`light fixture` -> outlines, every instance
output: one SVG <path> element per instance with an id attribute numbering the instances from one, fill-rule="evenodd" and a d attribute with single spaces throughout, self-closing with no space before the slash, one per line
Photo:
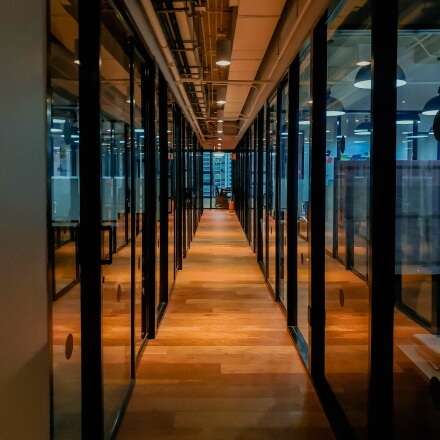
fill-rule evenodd
<path id="1" fill-rule="evenodd" d="M 310 125 L 310 112 L 306 110 L 300 110 L 299 121 L 299 125 Z"/>
<path id="2" fill-rule="evenodd" d="M 437 113 L 440 109 L 440 86 L 438 90 L 438 95 L 430 99 L 426 102 L 422 111 L 423 116 L 424 115 L 436 115 Z"/>
<path id="3" fill-rule="evenodd" d="M 398 111 L 396 117 L 396 124 L 399 125 L 411 125 L 415 122 L 420 124 L 420 119 L 419 115 L 413 112 L 410 112 Z"/>
<path id="4" fill-rule="evenodd" d="M 220 39 L 216 41 L 216 64 L 220 66 L 227 66 L 231 64 L 231 53 L 232 45 L 231 40 L 227 39 Z"/>
<path id="5" fill-rule="evenodd" d="M 226 90 L 227 92 L 226 86 L 219 86 L 217 89 L 217 99 L 216 103 L 219 105 L 223 105 L 226 104 Z"/>
<path id="6" fill-rule="evenodd" d="M 329 90 L 331 89 L 327 90 L 327 106 L 326 115 L 329 116 L 340 116 L 345 114 L 345 109 L 341 102 L 337 99 L 331 96 L 331 91 Z"/>
<path id="7" fill-rule="evenodd" d="M 359 135 L 370 135 L 371 133 L 371 124 L 368 119 L 368 117 L 366 114 L 365 119 L 365 120 L 357 126 L 354 130 L 354 134 Z"/>
<path id="8" fill-rule="evenodd" d="M 355 78 L 354 85 L 355 87 L 363 89 L 371 89 L 371 65 L 365 65 L 360 68 L 357 73 Z M 396 79 L 396 87 L 400 87 L 406 84 L 406 77 L 401 67 L 397 64 Z"/>
<path id="9" fill-rule="evenodd" d="M 217 122 L 224 122 L 224 111 L 223 109 L 219 109 L 218 111 L 217 109 Z"/>
<path id="10" fill-rule="evenodd" d="M 80 40 L 76 39 L 74 41 L 74 60 L 73 62 L 78 65 L 80 64 L 79 57 L 79 41 Z"/>
<path id="11" fill-rule="evenodd" d="M 429 132 L 420 132 L 416 133 L 407 135 L 407 139 L 412 139 L 427 138 L 429 134 Z"/>
<path id="12" fill-rule="evenodd" d="M 222 132 L 223 134 L 223 123 L 221 122 L 220 121 L 217 125 L 217 133 L 221 134 Z"/>

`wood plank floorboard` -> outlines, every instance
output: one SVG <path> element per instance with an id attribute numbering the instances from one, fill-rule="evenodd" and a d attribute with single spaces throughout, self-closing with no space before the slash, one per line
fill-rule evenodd
<path id="1" fill-rule="evenodd" d="M 117 433 L 116 440 L 168 440 L 238 440 L 331 439 L 335 438 L 309 378 L 287 330 L 285 316 L 267 288 L 258 264 L 235 214 L 224 210 L 205 210 L 187 255 L 183 262 L 183 270 L 179 271 L 167 309 L 159 327 L 156 339 L 148 341 L 137 370 L 136 385 Z"/>

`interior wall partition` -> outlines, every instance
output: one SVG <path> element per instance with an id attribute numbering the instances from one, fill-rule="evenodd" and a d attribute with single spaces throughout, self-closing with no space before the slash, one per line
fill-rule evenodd
<path id="1" fill-rule="evenodd" d="M 396 154 L 395 158 L 396 180 L 395 227 L 395 257 L 396 303 L 393 334 L 394 350 L 393 380 L 394 384 L 394 436 L 404 438 L 414 438 L 418 437 L 433 438 L 440 436 L 440 407 L 439 340 L 440 336 L 439 265 L 439 169 L 440 159 L 438 121 L 439 115 L 437 43 L 439 39 L 440 7 L 437 3 L 431 3 L 427 9 L 421 0 L 411 2 L 402 0 L 398 2 L 397 64 L 400 76 L 405 75 L 406 84 L 397 88 L 397 111 L 395 115 Z M 418 8 L 423 12 L 415 16 L 411 13 Z"/>
<path id="2" fill-rule="evenodd" d="M 277 183 L 279 196 L 278 197 L 277 222 L 277 253 L 276 257 L 277 265 L 277 273 L 278 299 L 286 310 L 288 306 L 287 284 L 288 280 L 287 262 L 288 242 L 288 221 L 287 198 L 289 181 L 287 168 L 288 160 L 288 140 L 289 132 L 288 128 L 289 94 L 289 81 L 287 76 L 278 87 L 278 157 L 278 176 Z"/>
<path id="3" fill-rule="evenodd" d="M 170 214 L 175 219 L 170 206 L 172 202 L 171 192 L 172 182 L 169 148 L 173 138 L 171 130 L 172 126 L 172 109 L 170 112 L 171 99 L 166 81 L 162 73 L 159 71 L 158 93 L 159 119 L 158 129 L 159 165 L 159 210 L 160 214 L 159 223 L 160 248 L 159 269 L 159 298 L 158 311 L 161 318 L 168 303 L 171 288 L 170 281 L 170 272 L 174 272 L 174 224 L 170 229 Z"/>
<path id="4" fill-rule="evenodd" d="M 287 309 L 288 325 L 292 325 L 294 338 L 300 354 L 305 365 L 309 367 L 310 337 L 309 309 L 310 305 L 310 247 L 309 232 L 311 219 L 310 214 L 310 164 L 311 150 L 312 146 L 311 137 L 311 67 L 310 38 L 307 38 L 301 47 L 299 53 L 289 69 L 289 132 L 294 134 L 288 137 L 289 152 L 288 159 L 289 178 L 288 195 L 288 211 L 296 221 L 295 235 L 292 231 L 293 227 L 290 223 L 288 239 L 288 266 L 289 270 L 288 291 L 289 300 Z M 297 173 L 292 173 L 292 168 Z"/>
<path id="5" fill-rule="evenodd" d="M 265 125 L 265 107 L 264 105 L 258 114 L 257 121 L 257 171 L 258 183 L 257 187 L 258 191 L 257 206 L 257 260 L 266 279 L 266 262 L 267 258 L 266 251 L 267 246 L 266 241 L 267 234 L 266 227 L 266 200 L 267 196 L 266 185 L 266 162 Z"/>
<path id="6" fill-rule="evenodd" d="M 73 50 L 78 33 L 78 21 L 64 9 L 61 1 L 51 3 L 49 8 L 48 57 L 48 152 L 47 156 L 48 190 L 48 204 L 50 208 L 50 215 L 48 225 L 49 283 L 51 306 L 52 366 L 51 370 L 52 384 L 51 409 L 51 437 L 55 439 L 65 438 L 65 433 L 68 429 L 74 438 L 81 439 L 82 413 L 81 397 L 82 383 L 81 372 L 82 356 L 80 346 L 81 336 L 81 300 L 80 296 L 78 248 L 80 211 L 79 186 L 80 179 L 79 158 L 79 139 L 78 64 L 74 63 Z M 63 17 L 73 30 L 69 38 L 63 39 L 59 32 L 59 21 Z M 58 64 L 70 66 L 69 70 L 62 77 L 57 67 Z M 70 83 L 70 88 L 63 87 L 63 82 Z"/>
<path id="7" fill-rule="evenodd" d="M 280 186 L 277 214 L 282 221 L 283 197 L 287 197 L 288 212 L 297 220 L 287 225 L 288 296 L 287 319 L 298 349 L 316 387 L 338 438 L 437 438 L 440 432 L 438 356 L 439 314 L 438 288 L 437 191 L 440 182 L 436 174 L 440 158 L 439 99 L 432 87 L 438 67 L 437 51 L 440 8 L 435 3 L 392 1 L 386 13 L 378 0 L 369 0 L 361 6 L 345 1 L 334 1 L 302 46 L 289 71 L 288 102 L 278 99 L 280 130 L 279 150 L 274 150 L 274 99 L 261 110 L 255 122 L 257 129 L 257 259 L 272 284 L 269 221 L 272 207 L 270 197 L 271 182 Z M 283 105 L 289 109 L 288 152 L 283 152 Z M 281 155 L 279 172 L 273 170 L 273 153 Z M 287 175 L 293 182 L 283 182 L 283 156 L 288 165 Z M 262 126 L 268 127 L 267 149 L 260 131 Z M 239 171 L 242 165 L 244 148 L 240 147 Z M 250 185 L 245 175 L 237 184 Z"/>
<path id="8" fill-rule="evenodd" d="M 154 90 L 156 68 L 142 47 L 138 47 L 122 10 L 118 12 L 112 2 L 103 1 L 82 9 L 68 8 L 61 2 L 52 2 L 49 9 L 50 35 L 49 89 L 50 141 L 48 146 L 49 172 L 48 191 L 52 214 L 49 227 L 53 232 L 49 246 L 52 256 L 53 280 L 51 293 L 53 297 L 52 312 L 53 361 L 52 374 L 52 438 L 112 438 L 134 383 L 135 366 L 147 337 L 154 337 L 156 320 L 154 295 L 155 237 L 150 241 L 144 230 L 152 231 L 146 218 L 155 217 L 156 196 L 151 197 L 151 187 L 155 192 L 155 174 L 154 103 L 145 89 Z M 81 266 L 81 284 L 73 275 Z M 78 69 L 78 49 L 81 63 Z M 118 327 L 117 335 L 111 330 Z M 76 233 L 81 228 L 81 237 Z M 68 28 L 71 32 L 60 32 Z"/>
<path id="9" fill-rule="evenodd" d="M 275 298 L 277 294 L 277 285 L 276 272 L 277 262 L 276 258 L 277 248 L 277 228 L 278 186 L 278 171 L 277 167 L 279 158 L 278 151 L 278 99 L 277 90 L 269 100 L 267 104 L 266 134 L 267 146 L 267 194 L 266 198 L 267 206 L 266 212 L 267 248 L 267 252 L 266 275 L 269 287 L 270 287 Z"/>
<path id="10" fill-rule="evenodd" d="M 174 116 L 175 150 L 174 154 L 175 168 L 175 198 L 176 244 L 176 269 L 181 270 L 183 266 L 183 252 L 182 233 L 183 229 L 182 225 L 183 215 L 183 181 L 182 158 L 183 137 L 184 127 L 184 118 L 181 109 L 176 105 L 174 108 Z"/>
<path id="11" fill-rule="evenodd" d="M 249 150 L 249 168 L 250 166 L 249 175 L 249 232 L 248 236 L 250 245 L 254 253 L 256 250 L 256 182 L 256 140 L 255 129 L 256 125 L 254 121 L 250 127 Z"/>
<path id="12" fill-rule="evenodd" d="M 371 353 L 369 346 L 369 337 L 371 314 L 370 291 L 365 279 L 356 275 L 352 269 L 354 252 L 363 248 L 365 257 L 367 246 L 369 195 L 369 179 L 362 173 L 370 159 L 370 131 L 358 135 L 359 125 L 370 117 L 371 105 L 371 92 L 367 89 L 360 89 L 354 85 L 351 75 L 338 75 L 342 69 L 357 65 L 361 57 L 367 56 L 366 61 L 370 61 L 370 52 L 366 56 L 361 50 L 371 46 L 371 14 L 368 3 L 358 12 L 349 2 L 340 5 L 345 18 L 342 23 L 330 16 L 326 28 L 326 42 L 322 41 L 325 32 L 318 32 L 312 51 L 314 75 L 311 80 L 321 82 L 313 90 L 312 100 L 315 107 L 317 92 L 325 98 L 321 108 L 313 114 L 312 122 L 315 126 L 315 118 L 325 117 L 325 139 L 316 138 L 313 130 L 313 149 L 321 156 L 313 155 L 311 173 L 312 263 L 312 310 L 315 297 L 322 306 L 320 292 L 313 288 L 314 276 L 313 268 L 320 270 L 320 261 L 316 262 L 314 251 L 320 257 L 321 250 L 313 247 L 313 236 L 318 234 L 319 246 L 325 246 L 324 268 L 325 298 L 325 314 L 320 310 L 318 318 L 322 321 L 325 315 L 324 364 L 324 377 L 336 401 L 332 402 L 335 414 L 340 407 L 338 429 L 364 437 L 368 430 L 368 406 L 370 394 L 369 357 Z M 313 230 L 313 224 L 317 219 L 315 197 L 318 204 L 323 201 L 324 219 L 317 217 L 325 229 Z M 341 64 L 337 54 L 341 48 L 351 48 L 346 54 L 346 63 Z M 318 179 L 314 170 L 322 173 L 319 179 L 319 187 L 313 191 L 314 182 Z M 314 352 L 314 330 L 312 322 L 312 360 Z M 363 212 L 357 219 L 355 228 L 355 211 Z M 323 86 L 322 70 L 327 73 Z M 350 326 L 342 326 L 340 322 L 350 322 Z M 326 48 L 326 53 L 321 55 L 322 45 Z M 355 239 L 360 241 L 355 249 Z M 324 231 L 324 237 L 319 236 Z"/>

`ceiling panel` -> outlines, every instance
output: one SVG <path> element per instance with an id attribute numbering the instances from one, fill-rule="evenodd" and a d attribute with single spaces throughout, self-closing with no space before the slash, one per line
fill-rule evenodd
<path id="1" fill-rule="evenodd" d="M 247 0 L 240 0 L 238 12 L 239 16 L 242 15 L 261 15 L 268 16 L 273 15 L 280 16 L 286 0 L 267 0 L 263 1 Z"/>

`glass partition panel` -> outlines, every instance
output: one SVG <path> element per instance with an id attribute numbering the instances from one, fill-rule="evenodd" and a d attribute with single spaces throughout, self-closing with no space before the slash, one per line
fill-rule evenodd
<path id="1" fill-rule="evenodd" d="M 280 115 L 280 144 L 279 148 L 280 162 L 280 174 L 279 178 L 280 184 L 279 207 L 279 230 L 280 236 L 278 240 L 279 252 L 279 298 L 287 309 L 287 280 L 288 276 L 286 263 L 287 261 L 287 235 L 288 227 L 287 208 L 288 174 L 287 165 L 288 153 L 287 144 L 289 132 L 288 131 L 288 83 L 287 80 L 281 90 Z"/>
<path id="2" fill-rule="evenodd" d="M 276 292 L 276 228 L 277 214 L 276 210 L 277 204 L 276 196 L 277 198 L 276 183 L 277 175 L 276 171 L 277 141 L 277 94 L 269 101 L 268 108 L 268 162 L 269 166 L 267 170 L 268 174 L 267 189 L 267 195 L 268 247 L 267 280 L 271 286 L 274 293 Z"/>
<path id="3" fill-rule="evenodd" d="M 135 246 L 130 236 L 131 206 L 131 163 L 134 159 L 130 120 L 131 112 L 130 76 L 129 71 L 130 62 L 125 29 L 117 18 L 115 12 L 107 1 L 102 0 L 101 38 L 101 109 L 102 119 L 101 132 L 102 144 L 101 148 L 102 158 L 102 195 L 103 205 L 102 214 L 103 226 L 110 227 L 115 245 L 111 250 L 113 254 L 113 264 L 103 266 L 102 303 L 102 342 L 104 421 L 104 438 L 110 438 L 113 434 L 114 426 L 128 393 L 131 380 L 131 366 L 132 354 L 131 339 L 132 263 L 131 246 Z M 108 249 L 107 244 L 106 237 L 104 249 Z M 103 233 L 103 237 L 109 236 Z"/>
<path id="4" fill-rule="evenodd" d="M 168 137 L 168 220 L 168 291 L 170 292 L 174 284 L 176 272 L 176 261 L 175 238 L 175 208 L 176 192 L 175 188 L 176 182 L 175 159 L 174 156 L 175 152 L 174 137 L 174 100 L 170 92 L 168 92 L 168 108 L 167 115 L 168 125 L 167 129 Z"/>
<path id="5" fill-rule="evenodd" d="M 258 174 L 261 179 L 259 183 L 259 189 L 261 196 L 260 204 L 262 208 L 260 218 L 258 219 L 259 223 L 259 228 L 261 232 L 261 236 L 259 238 L 261 242 L 261 258 L 260 263 L 264 274 L 267 280 L 267 230 L 268 232 L 267 223 L 267 215 L 268 209 L 267 205 L 268 201 L 267 176 L 268 161 L 266 133 L 267 119 L 267 105 L 265 105 L 263 109 L 263 117 L 258 119 L 258 124 L 264 127 L 258 127 L 259 132 L 261 130 L 263 138 L 262 138 L 261 142 L 259 138 L 258 152 L 259 156 L 258 162 L 261 167 Z"/>
<path id="6" fill-rule="evenodd" d="M 249 172 L 249 223 L 250 227 L 249 232 L 249 242 L 254 252 L 256 248 L 255 245 L 255 220 L 256 216 L 255 209 L 256 182 L 255 167 L 255 123 L 253 123 L 250 128 L 250 137 L 249 150 L 250 154 L 249 163 L 250 165 Z"/>
<path id="7" fill-rule="evenodd" d="M 289 171 L 289 177 L 293 179 L 296 172 L 298 181 L 297 195 L 298 199 L 296 220 L 297 224 L 297 311 L 296 323 L 298 328 L 297 332 L 300 338 L 302 338 L 307 346 L 309 345 L 309 332 L 308 313 L 310 293 L 310 275 L 309 258 L 310 254 L 309 225 L 310 220 L 309 213 L 310 189 L 310 156 L 311 148 L 310 129 L 311 97 L 310 40 L 307 40 L 301 48 L 300 55 L 299 98 L 299 117 L 298 144 L 298 169 Z M 300 352 L 304 357 L 308 355 L 308 349 Z"/>
<path id="8" fill-rule="evenodd" d="M 437 2 L 409 1 L 399 0 L 398 61 L 397 79 L 404 77 L 407 84 L 397 88 L 396 151 L 396 301 L 394 330 L 394 438 L 438 438 L 440 434 L 440 294 L 440 234 L 440 163 L 438 122 L 439 102 L 438 90 L 439 82 L 440 7 Z"/>
<path id="9" fill-rule="evenodd" d="M 134 281 L 135 285 L 135 350 L 136 354 L 140 353 L 141 345 L 146 335 L 147 327 L 146 321 L 148 316 L 146 309 L 147 302 L 143 289 L 144 285 L 143 270 L 144 253 L 142 244 L 145 209 L 145 196 L 144 192 L 145 168 L 145 144 L 144 121 L 142 107 L 142 61 L 135 53 L 134 64 L 133 92 L 134 130 L 133 157 L 134 163 L 134 192 L 135 198 L 134 202 L 135 214 L 135 277 Z"/>
<path id="10" fill-rule="evenodd" d="M 327 37 L 327 66 L 326 149 L 324 158 L 326 167 L 325 186 L 326 255 L 325 264 L 325 301 L 326 315 L 325 338 L 325 376 L 336 398 L 358 438 L 366 438 L 369 373 L 369 288 L 366 282 L 367 274 L 368 215 L 370 138 L 371 128 L 369 117 L 371 105 L 371 84 L 357 84 L 357 74 L 362 67 L 358 63 L 366 64 L 369 70 L 371 54 L 371 20 L 370 1 L 358 5 L 348 2 L 343 2 L 336 21 L 329 21 Z"/>
<path id="11" fill-rule="evenodd" d="M 48 251 L 52 270 L 51 275 L 52 317 L 52 394 L 51 399 L 53 440 L 76 439 L 81 439 L 81 388 L 82 384 L 81 371 L 81 324 L 80 291 L 77 248 L 78 244 L 79 204 L 79 126 L 78 87 L 77 40 L 78 36 L 77 7 L 58 0 L 53 0 L 49 6 L 49 37 L 50 47 L 48 65 L 49 86 L 48 93 L 48 113 L 50 117 L 50 123 L 48 127 L 48 190 L 51 215 L 49 225 L 49 237 Z M 69 32 L 62 31 L 68 28 Z"/>

